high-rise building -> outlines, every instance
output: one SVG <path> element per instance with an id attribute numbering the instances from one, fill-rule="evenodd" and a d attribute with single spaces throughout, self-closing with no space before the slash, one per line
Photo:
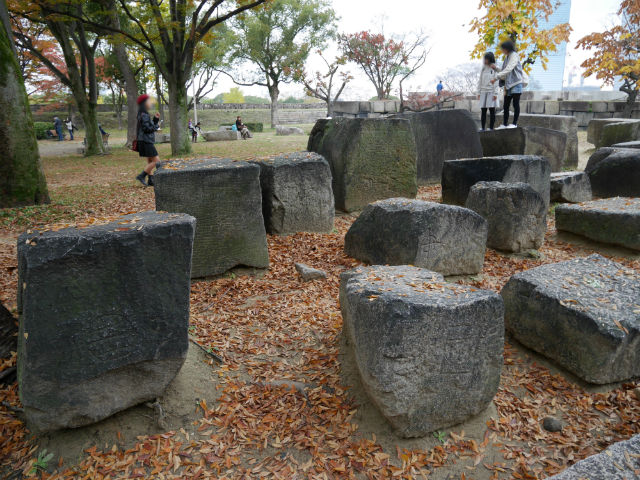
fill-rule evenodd
<path id="1" fill-rule="evenodd" d="M 541 62 L 537 61 L 534 65 L 530 73 L 529 90 L 556 91 L 562 90 L 563 84 L 567 46 L 565 41 L 558 48 L 556 52 L 550 53 L 548 58 L 547 69 L 543 68 Z M 571 0 L 560 0 L 560 4 L 548 20 L 541 19 L 540 28 L 549 29 L 558 24 L 569 23 L 570 19 L 571 5 Z"/>

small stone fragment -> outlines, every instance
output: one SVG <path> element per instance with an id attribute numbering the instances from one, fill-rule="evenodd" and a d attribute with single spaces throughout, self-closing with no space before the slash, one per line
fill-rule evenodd
<path id="1" fill-rule="evenodd" d="M 543 428 L 550 432 L 559 432 L 563 429 L 563 425 L 562 421 L 557 418 L 550 416 L 548 416 L 543 419 Z"/>
<path id="2" fill-rule="evenodd" d="M 313 268 L 301 263 L 296 263 L 295 268 L 304 282 L 310 281 L 318 279 L 326 279 L 327 275 L 325 271 L 318 269 Z"/>

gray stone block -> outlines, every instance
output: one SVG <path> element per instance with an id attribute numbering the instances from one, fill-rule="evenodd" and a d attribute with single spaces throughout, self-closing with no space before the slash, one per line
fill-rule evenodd
<path id="1" fill-rule="evenodd" d="M 558 116 L 560 112 L 560 103 L 557 101 L 545 101 L 544 114 L 550 116 Z"/>
<path id="2" fill-rule="evenodd" d="M 480 133 L 480 137 L 484 157 L 491 157 L 509 155 L 536 155 L 546 158 L 550 163 L 552 171 L 561 171 L 565 162 L 564 157 L 567 151 L 568 138 L 565 133 L 558 131 L 540 127 L 520 127 L 511 129 L 488 130 Z"/>
<path id="3" fill-rule="evenodd" d="M 261 169 L 262 208 L 267 232 L 275 234 L 290 234 L 298 232 L 332 232 L 334 225 L 334 199 L 331 184 L 331 172 L 328 162 L 319 154 L 307 152 L 296 152 L 254 161 Z"/>
<path id="4" fill-rule="evenodd" d="M 572 116 L 563 116 L 547 112 L 545 115 L 541 115 L 521 114 L 519 121 L 519 126 L 530 127 L 541 127 L 562 132 L 567 135 L 567 141 L 565 153 L 561 156 L 563 159 L 562 168 L 577 168 L 579 160 L 578 145 L 578 122 L 576 118 Z M 548 105 L 550 103 L 557 106 L 558 102 L 544 102 Z"/>
<path id="5" fill-rule="evenodd" d="M 18 374 L 21 400 L 30 428 L 45 431 L 82 426 L 97 422 L 119 411 L 160 396 L 182 366 L 187 355 L 191 257 L 196 219 L 184 214 L 143 212 L 79 228 L 52 229 L 23 234 L 18 238 L 19 308 L 21 314 L 18 341 Z"/>
<path id="6" fill-rule="evenodd" d="M 280 125 L 276 126 L 276 135 L 279 136 L 300 135 L 304 135 L 304 131 L 301 128 L 292 126 L 285 126 Z"/>
<path id="7" fill-rule="evenodd" d="M 501 292 L 505 306 L 505 326 L 518 341 L 590 383 L 603 384 L 627 380 L 640 374 L 640 316 L 636 312 L 640 306 L 640 281 L 633 271 L 598 255 L 554 264 L 549 264 L 518 273 L 510 279 Z"/>
<path id="8" fill-rule="evenodd" d="M 308 150 L 321 154 L 329 162 L 333 180 L 332 185 L 336 208 L 348 212 L 360 210 L 373 201 L 397 196 L 415 198 L 417 191 L 416 168 L 416 147 L 410 124 L 407 120 L 397 118 L 391 119 L 325 119 L 319 120 L 314 127 L 309 138 Z"/>
<path id="9" fill-rule="evenodd" d="M 598 147 L 606 147 L 620 143 L 625 142 L 635 141 L 640 139 L 640 120 L 635 121 L 629 121 L 604 125 L 600 138 Z"/>
<path id="10" fill-rule="evenodd" d="M 640 197 L 640 150 L 634 149 L 611 149 L 603 148 L 594 153 L 590 159 L 585 170 L 589 176 L 593 194 L 598 197 L 605 198 L 620 196 L 633 197 Z"/>
<path id="11" fill-rule="evenodd" d="M 640 250 L 640 198 L 631 198 L 618 197 L 592 201 L 574 205 L 560 205 L 555 208 L 556 228 L 560 231 L 564 231 L 576 234 L 600 242 L 623 246 L 635 250 Z"/>
<path id="12" fill-rule="evenodd" d="M 615 144 L 611 147 L 616 148 L 625 148 L 636 149 L 640 149 L 640 141 L 628 141 L 630 142 L 626 142 Z"/>
<path id="13" fill-rule="evenodd" d="M 551 168 L 548 160 L 535 156 L 512 155 L 512 156 L 491 157 L 470 159 L 452 160 L 444 162 L 442 177 L 442 195 L 444 203 L 462 206 L 466 204 L 467 197 L 472 186 L 476 183 L 482 181 L 497 181 L 505 183 L 515 183 L 519 182 L 528 183 L 535 191 L 539 193 L 548 206 L 550 195 L 550 180 Z"/>
<path id="14" fill-rule="evenodd" d="M 372 401 L 401 437 L 419 437 L 459 423 L 480 412 L 488 406 L 497 392 L 503 360 L 503 305 L 499 295 L 492 292 L 444 282 L 441 276 L 427 270 L 405 266 L 395 267 L 376 266 L 356 268 L 341 274 L 340 304 L 344 321 L 344 330 L 364 387 Z"/>
<path id="15" fill-rule="evenodd" d="M 337 101 L 339 102 L 334 102 L 333 107 L 333 112 L 339 112 L 345 114 L 356 115 L 361 112 L 360 107 L 361 102 L 355 101 Z"/>
<path id="16" fill-rule="evenodd" d="M 352 225 L 345 237 L 345 251 L 349 256 L 371 264 L 414 265 L 436 271 L 444 275 L 476 274 L 483 268 L 487 234 L 487 222 L 478 214 L 465 208 L 429 202 L 397 198 L 380 201 L 369 205 Z"/>
<path id="17" fill-rule="evenodd" d="M 608 106 L 607 102 L 601 101 L 593 101 L 595 102 L 591 102 L 591 111 L 598 113 L 607 112 L 608 112 Z"/>
<path id="18" fill-rule="evenodd" d="M 528 102 L 529 112 L 533 114 L 544 114 L 545 112 L 545 102 L 543 101 L 532 101 Z"/>
<path id="19" fill-rule="evenodd" d="M 203 132 L 203 136 L 206 141 L 234 141 L 240 139 L 240 133 L 236 131 L 230 130 L 219 130 L 217 131 Z"/>
<path id="20" fill-rule="evenodd" d="M 602 145 L 601 138 L 604 127 L 607 125 L 630 121 L 634 120 L 611 118 L 600 118 L 598 119 L 594 119 L 588 122 L 587 137 L 587 141 L 592 144 L 599 148 L 606 145 Z M 614 143 L 620 143 L 618 142 L 613 142 L 611 145 Z"/>
<path id="21" fill-rule="evenodd" d="M 563 472 L 548 479 L 549 480 L 583 480 L 587 479 L 626 480 L 637 478 L 640 470 L 640 435 L 637 435 L 628 440 L 616 443 L 610 446 L 604 451 L 596 455 L 591 456 L 578 462 Z"/>
<path id="22" fill-rule="evenodd" d="M 551 176 L 551 202 L 564 203 L 578 203 L 592 200 L 592 193 L 591 186 L 588 175 L 584 172 L 576 171 L 566 172 L 553 173 Z"/>
<path id="23" fill-rule="evenodd" d="M 417 169 L 418 173 L 418 180 L 424 182 L 437 182 L 441 179 L 443 161 L 447 160 L 482 156 L 482 149 L 476 125 L 470 113 L 465 110 L 441 110 L 418 113 L 404 113 L 396 116 L 410 120 L 415 139 L 418 155 Z"/>
<path id="24" fill-rule="evenodd" d="M 253 164 L 226 159 L 203 158 L 190 160 L 175 160 L 162 163 L 154 176 L 156 210 L 188 213 L 197 219 L 193 256 L 192 277 L 198 278 L 220 274 L 236 266 L 267 268 L 269 263 L 265 226 L 262 211 L 262 198 L 260 182 L 260 167 Z"/>
<path id="25" fill-rule="evenodd" d="M 319 279 L 326 279 L 327 275 L 325 271 L 318 269 L 313 268 L 301 263 L 296 263 L 294 266 L 299 275 L 301 279 L 305 282 L 311 281 Z"/>
<path id="26" fill-rule="evenodd" d="M 547 226 L 546 219 L 547 206 L 540 195 L 527 184 L 523 183 L 478 182 L 471 189 L 466 202 L 466 208 L 474 211 L 487 220 L 488 224 L 487 246 L 499 250 L 513 252 L 523 252 L 531 249 L 536 250 L 543 244 Z"/>

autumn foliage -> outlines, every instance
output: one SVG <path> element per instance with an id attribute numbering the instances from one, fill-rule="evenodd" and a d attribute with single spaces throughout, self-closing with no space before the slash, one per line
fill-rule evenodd
<path id="1" fill-rule="evenodd" d="M 621 79 L 623 83 L 620 90 L 628 95 L 627 114 L 631 113 L 633 104 L 637 97 L 640 85 L 640 4 L 637 0 L 623 0 L 618 12 L 621 23 L 601 33 L 592 33 L 579 40 L 576 47 L 592 52 L 591 56 L 580 65 L 585 69 L 583 76 L 587 77 L 594 75 L 606 85 L 613 85 L 615 81 Z"/>
<path id="2" fill-rule="evenodd" d="M 479 37 L 478 41 L 472 53 L 472 58 L 481 58 L 485 52 L 495 50 L 500 42 L 510 39 L 515 42 L 523 60 L 524 70 L 529 70 L 536 61 L 540 61 L 543 67 L 546 68 L 549 54 L 555 52 L 560 44 L 567 41 L 572 30 L 568 23 L 559 24 L 547 29 L 541 27 L 541 22 L 549 19 L 561 2 L 554 0 L 480 0 L 478 10 L 487 10 L 484 16 L 474 18 L 471 22 L 471 32 L 476 32 Z"/>

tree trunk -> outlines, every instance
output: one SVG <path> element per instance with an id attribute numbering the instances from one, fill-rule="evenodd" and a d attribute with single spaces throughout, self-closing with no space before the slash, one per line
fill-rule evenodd
<path id="1" fill-rule="evenodd" d="M 275 130 L 277 123 L 278 104 L 279 90 L 277 84 L 276 85 L 272 85 L 268 87 L 268 89 L 271 101 L 271 128 Z"/>
<path id="2" fill-rule="evenodd" d="M 333 117 L 334 103 L 333 101 L 329 100 L 326 101 L 327 105 L 327 117 Z"/>
<path id="3" fill-rule="evenodd" d="M 0 143 L 3 147 L 0 161 L 0 208 L 25 205 L 48 203 L 49 197 L 45 178 L 40 160 L 32 117 L 20 68 L 16 58 L 5 0 L 0 0 L 0 76 Z"/>
<path id="4" fill-rule="evenodd" d="M 164 122 L 165 118 L 164 111 L 164 106 L 159 72 L 156 69 L 155 82 L 156 95 L 157 99 L 158 111 L 159 112 L 161 121 Z"/>
<path id="5" fill-rule="evenodd" d="M 171 149 L 172 156 L 187 154 L 191 152 L 191 140 L 188 134 L 188 114 L 187 105 L 188 107 L 186 84 L 183 79 L 174 77 L 169 79 L 165 77 L 168 84 L 169 106 Z"/>
<path id="6" fill-rule="evenodd" d="M 85 156 L 95 155 L 104 153 L 104 147 L 101 134 L 98 125 L 97 110 L 97 106 L 88 101 L 83 91 L 79 95 L 74 95 L 78 108 L 79 112 L 83 119 L 85 127 Z"/>
<path id="7" fill-rule="evenodd" d="M 626 103 L 624 107 L 623 114 L 625 118 L 632 118 L 633 112 L 638 94 L 638 91 L 634 89 L 629 89 L 631 90 L 626 91 L 627 95 L 627 99 Z"/>

